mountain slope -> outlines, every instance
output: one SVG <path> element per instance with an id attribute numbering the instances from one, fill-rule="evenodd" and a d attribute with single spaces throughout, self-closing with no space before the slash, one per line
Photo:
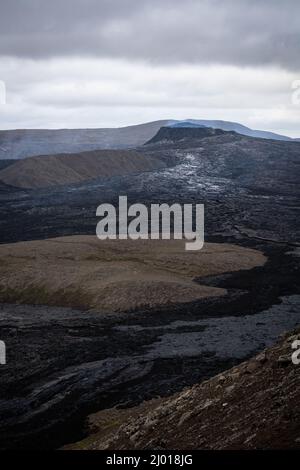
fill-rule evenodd
<path id="1" fill-rule="evenodd" d="M 150 170 L 162 167 L 163 163 L 159 159 L 150 157 L 146 157 L 142 154 L 134 151 L 124 150 L 97 150 L 99 151 L 84 152 L 76 154 L 65 154 L 51 155 L 42 157 L 32 157 L 17 161 L 0 172 L 0 181 L 8 185 L 23 188 L 34 188 L 45 187 L 64 184 L 72 184 L 99 177 L 108 177 L 116 175 L 132 174 Z"/>
<path id="2" fill-rule="evenodd" d="M 93 427 L 93 434 L 83 441 L 66 447 L 72 449 L 181 449 L 228 449 L 295 449 L 300 447 L 300 366 L 292 363 L 292 342 L 300 339 L 300 330 L 287 335 L 274 346 L 261 353 L 256 357 L 212 378 L 171 397 L 145 402 L 140 406 L 125 410 L 105 410 L 90 417 L 90 423 Z"/>
<path id="3" fill-rule="evenodd" d="M 250 128 L 239 123 L 227 121 L 217 120 L 199 120 L 189 119 L 188 122 L 216 129 L 221 129 L 225 131 L 234 131 L 240 134 L 248 136 L 253 137 L 268 139 L 281 140 L 287 141 L 294 140 L 289 137 L 278 134 L 271 132 L 259 130 L 254 130 Z"/>
<path id="4" fill-rule="evenodd" d="M 143 124 L 119 128 L 81 129 L 37 130 L 14 130 L 0 131 L 0 159 L 20 159 L 32 156 L 46 155 L 64 153 L 76 153 L 84 151 L 103 149 L 120 149 L 133 148 L 141 145 L 148 140 L 158 131 L 160 127 L 169 123 L 171 121 L 163 120 Z"/>

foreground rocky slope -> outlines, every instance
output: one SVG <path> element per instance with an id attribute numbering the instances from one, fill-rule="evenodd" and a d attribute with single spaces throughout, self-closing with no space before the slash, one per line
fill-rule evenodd
<path id="1" fill-rule="evenodd" d="M 91 416 L 89 422 L 92 435 L 84 441 L 68 447 L 74 449 L 231 449 L 255 449 L 300 448 L 300 365 L 294 365 L 291 358 L 293 352 L 292 343 L 296 340 L 300 340 L 300 329 L 286 335 L 274 346 L 257 355 L 256 357 L 210 379 L 183 391 L 168 399 L 152 400 L 132 409 L 122 410 L 107 410 Z"/>
<path id="2" fill-rule="evenodd" d="M 91 179 L 102 177 L 110 177 L 116 175 L 120 175 L 133 174 L 160 168 L 164 165 L 158 158 L 152 157 L 146 157 L 142 154 L 134 151 L 110 150 L 99 150 L 97 151 L 85 152 L 74 154 L 68 154 L 50 155 L 42 157 L 31 157 L 17 162 L 0 171 L 0 180 L 5 184 L 21 188 L 39 188 L 60 185 L 65 185 L 82 182 Z"/>
<path id="3" fill-rule="evenodd" d="M 229 136 L 234 136 L 237 134 L 233 131 L 225 131 L 218 129 L 197 126 L 195 127 L 166 126 L 160 128 L 158 132 L 145 144 L 147 145 L 156 144 L 173 143 L 183 141 L 193 142 L 194 139 L 202 139 L 209 138 L 226 135 Z"/>
<path id="4" fill-rule="evenodd" d="M 61 186 L 44 189 L 22 190 L 0 185 L 0 237 L 4 247 L 0 265 L 3 278 L 3 300 L 22 304 L 0 304 L 1 340 L 6 341 L 8 362 L 1 369 L 0 408 L 0 448 L 58 448 L 68 443 L 83 441 L 86 416 L 106 409 L 107 434 L 118 429 L 127 416 L 133 419 L 134 407 L 143 402 L 149 415 L 148 399 L 170 396 L 233 367 L 274 343 L 283 331 L 290 331 L 299 324 L 300 297 L 299 278 L 299 143 L 267 141 L 228 133 L 200 139 L 184 139 L 173 143 L 142 146 L 141 153 L 167 162 L 173 155 L 179 163 L 156 171 L 103 179 L 80 184 L 73 188 Z M 215 243 L 228 243 L 254 249 L 267 257 L 266 263 L 251 269 L 232 272 L 232 252 L 226 261 L 215 251 L 221 274 L 208 273 L 214 264 L 210 259 L 206 271 L 200 258 L 196 273 L 183 274 L 182 269 L 195 269 L 191 263 L 182 264 L 182 260 L 173 254 L 152 263 L 149 256 L 158 258 L 157 254 L 118 253 L 113 250 L 99 255 L 90 244 L 47 242 L 43 249 L 13 242 L 78 234 L 95 234 L 96 222 L 95 209 L 102 201 L 116 203 L 119 194 L 127 194 L 130 202 L 192 202 L 205 204 L 205 240 Z M 128 298 L 125 284 L 120 298 L 120 278 L 123 273 L 141 281 L 141 273 L 152 272 L 143 289 L 150 300 L 148 309 L 140 306 L 134 311 L 117 313 L 104 314 L 105 279 L 114 289 L 113 302 Z M 200 297 L 183 303 L 178 284 L 164 282 L 174 275 L 187 293 L 187 288 L 226 290 L 226 295 Z M 104 443 L 103 425 L 98 426 L 98 413 L 94 418 L 94 430 L 100 430 L 100 436 L 90 436 L 90 443 Z M 163 297 L 156 292 L 167 284 L 169 288 L 165 298 L 173 301 L 156 307 Z M 60 305 L 97 307 L 93 310 L 56 307 Z M 83 283 L 89 286 L 87 303 L 80 290 Z M 139 303 L 142 299 L 138 289 L 130 288 L 131 295 L 136 295 Z M 52 305 L 26 305 L 30 303 L 48 303 Z M 166 424 L 174 425 L 170 415 Z M 146 444 L 159 447 L 160 443 Z M 200 276 L 197 283 L 191 279 Z M 142 415 L 140 407 L 136 415 Z"/>

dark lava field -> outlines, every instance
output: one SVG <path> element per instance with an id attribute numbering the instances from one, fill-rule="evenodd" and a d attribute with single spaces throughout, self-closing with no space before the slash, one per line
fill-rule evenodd
<path id="1" fill-rule="evenodd" d="M 226 288 L 229 295 L 164 308 L 107 315 L 55 307 L 0 304 L 0 338 L 7 343 L 7 365 L 0 368 L 0 448 L 56 448 L 84 437 L 84 419 L 88 413 L 115 406 L 128 407 L 157 396 L 165 396 L 237 364 L 273 342 L 283 332 L 300 324 L 299 245 L 300 143 L 259 139 L 228 132 L 204 138 L 187 138 L 175 129 L 172 142 L 162 129 L 160 139 L 138 148 L 139 152 L 164 159 L 165 168 L 157 171 L 88 182 L 84 184 L 36 190 L 21 190 L 0 184 L 0 242 L 6 243 L 77 234 L 95 234 L 96 208 L 101 202 L 117 203 L 119 195 L 127 195 L 129 203 L 203 203 L 205 207 L 205 241 L 232 243 L 258 249 L 269 258 L 263 267 L 201 279 L 201 283 Z"/>

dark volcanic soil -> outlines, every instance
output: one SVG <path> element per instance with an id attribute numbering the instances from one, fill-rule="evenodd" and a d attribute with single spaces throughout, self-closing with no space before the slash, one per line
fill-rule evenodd
<path id="1" fill-rule="evenodd" d="M 284 249 L 274 251 L 269 249 L 270 261 L 263 268 L 207 279 L 207 283 L 227 287 L 231 295 L 227 297 L 158 310 L 105 316 L 96 313 L 75 311 L 68 309 L 20 305 L 2 305 L 0 312 L 1 339 L 5 340 L 7 345 L 7 365 L 1 367 L 0 433 L 0 446 L 5 448 L 26 447 L 52 448 L 81 439 L 84 435 L 84 417 L 89 413 L 117 405 L 125 407 L 134 405 L 153 397 L 170 395 L 186 386 L 196 383 L 236 364 L 272 343 L 282 331 L 293 329 L 299 322 L 300 291 L 297 295 L 289 295 L 296 290 L 297 272 L 296 257 L 284 254 Z M 275 276 L 280 266 L 282 277 Z"/>
<path id="2" fill-rule="evenodd" d="M 167 202 L 198 203 L 205 203 L 205 236 L 239 239 L 258 237 L 289 243 L 296 243 L 300 234 L 299 200 L 300 158 L 300 143 L 273 141 L 251 138 L 230 133 L 226 133 L 219 136 L 190 141 L 183 141 L 150 145 L 142 147 L 142 153 L 161 160 L 172 167 L 133 176 L 114 177 L 71 186 L 37 190 L 17 191 L 0 184 L 0 242 L 9 242 L 78 234 L 94 234 L 97 221 L 95 214 L 97 206 L 104 202 L 113 202 L 117 207 L 119 195 L 127 195 L 129 203 L 141 202 L 146 204 Z"/>
<path id="3" fill-rule="evenodd" d="M 232 366 L 272 343 L 282 331 L 291 329 L 299 323 L 299 255 L 297 245 L 299 237 L 299 167 L 300 143 L 266 141 L 233 135 L 223 135 L 191 142 L 159 143 L 142 148 L 144 153 L 170 161 L 176 159 L 177 165 L 160 171 L 95 181 L 91 183 L 48 190 L 22 191 L 0 185 L 0 235 L 2 243 L 67 235 L 95 233 L 97 206 L 103 202 L 117 202 L 118 195 L 127 194 L 130 202 L 196 202 L 205 204 L 205 233 L 208 241 L 237 243 L 264 251 L 269 260 L 264 267 L 229 275 L 206 279 L 205 283 L 227 288 L 230 294 L 226 297 L 150 311 L 140 311 L 105 317 L 96 313 L 44 307 L 2 305 L 0 312 L 0 338 L 7 343 L 8 364 L 0 368 L 1 379 L 0 400 L 0 447 L 54 448 L 83 437 L 84 418 L 88 413 L 117 405 L 125 407 L 159 395 L 169 395 Z"/>

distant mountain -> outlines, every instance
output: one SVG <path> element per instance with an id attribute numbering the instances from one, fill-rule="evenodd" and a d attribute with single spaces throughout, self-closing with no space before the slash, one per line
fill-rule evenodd
<path id="1" fill-rule="evenodd" d="M 278 134 L 271 132 L 251 129 L 241 124 L 234 122 L 218 120 L 199 120 L 189 119 L 181 122 L 187 122 L 191 124 L 194 124 L 227 131 L 234 131 L 240 134 L 253 137 L 268 139 L 281 140 L 287 141 L 294 140 L 289 137 Z"/>
<path id="2" fill-rule="evenodd" d="M 178 127 L 207 127 L 229 131 L 234 131 L 244 135 L 268 139 L 283 140 L 293 140 L 288 137 L 269 132 L 251 129 L 238 123 L 214 120 L 200 120 L 188 119 L 183 121 L 175 120 L 163 120 L 155 121 L 138 125 L 116 128 L 82 129 L 38 130 L 6 130 L 0 131 L 0 160 L 5 159 L 22 159 L 26 157 L 42 155 L 50 155 L 62 153 L 74 153 L 102 149 L 126 149 L 135 148 L 142 145 L 153 137 L 161 127 L 167 126 Z"/>
<path id="3" fill-rule="evenodd" d="M 40 157 L 32 157 L 16 161 L 0 171 L 0 181 L 7 185 L 22 188 L 36 188 L 77 183 L 92 179 L 99 177 L 110 177 L 115 175 L 134 174 L 159 168 L 164 166 L 163 162 L 157 158 L 145 156 L 139 152 L 128 150 L 101 150 L 74 154 L 63 154 Z"/>
<path id="4" fill-rule="evenodd" d="M 159 128 L 173 121 L 165 120 L 161 120 L 143 124 L 118 128 L 80 129 L 42 130 L 12 130 L 0 131 L 0 159 L 20 159 L 31 156 L 50 155 L 62 153 L 75 153 L 86 151 L 104 149 L 125 149 L 138 147 L 154 136 Z"/>

